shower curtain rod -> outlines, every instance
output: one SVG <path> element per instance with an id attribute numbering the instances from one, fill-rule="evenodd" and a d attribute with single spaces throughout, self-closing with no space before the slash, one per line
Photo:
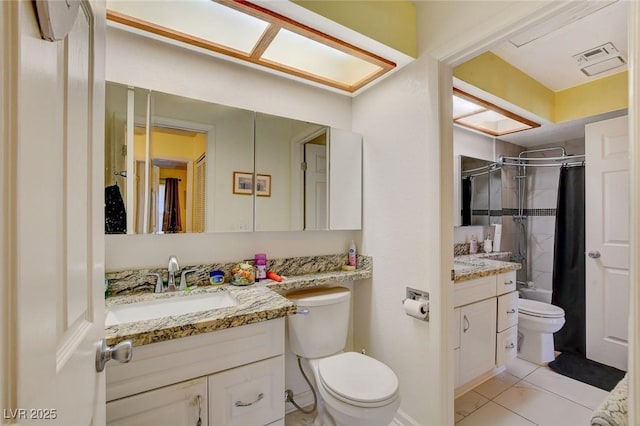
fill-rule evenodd
<path id="1" fill-rule="evenodd" d="M 479 171 L 483 171 L 483 174 L 489 173 L 500 169 L 500 164 L 496 162 L 493 162 L 488 165 L 472 169 L 466 170 L 461 171 L 461 174 L 465 174 L 478 172 Z"/>
<path id="2" fill-rule="evenodd" d="M 475 169 L 471 170 L 462 172 L 462 178 L 467 178 L 480 176 L 490 174 L 501 169 L 502 168 L 498 166 L 486 171 L 471 174 L 467 174 L 465 173 L 470 173 L 472 171 L 477 169 Z"/>
<path id="3" fill-rule="evenodd" d="M 586 165 L 586 161 L 580 161 L 576 162 L 566 162 L 562 163 L 544 164 L 524 164 L 506 163 L 501 164 L 504 166 L 530 167 L 571 167 L 582 166 Z"/>
<path id="4" fill-rule="evenodd" d="M 578 158 L 583 158 L 586 156 L 583 154 L 576 155 L 568 155 L 557 157 L 517 157 L 499 156 L 499 162 L 505 165 L 505 161 L 516 161 L 520 162 L 527 161 L 561 161 L 572 160 Z M 519 163 L 515 165 L 520 165 Z"/>

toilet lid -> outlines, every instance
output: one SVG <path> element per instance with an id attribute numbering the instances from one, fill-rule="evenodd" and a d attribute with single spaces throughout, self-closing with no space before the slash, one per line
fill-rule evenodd
<path id="1" fill-rule="evenodd" d="M 385 364 L 371 357 L 355 352 L 348 352 L 322 359 L 319 363 L 318 368 L 319 376 L 325 389 L 332 395 L 342 401 L 355 406 L 369 407 L 386 405 L 387 401 L 395 397 L 398 389 L 398 381 L 394 372 Z"/>
<path id="2" fill-rule="evenodd" d="M 550 304 L 533 300 L 525 299 L 518 299 L 518 306 L 519 312 L 538 317 L 549 318 L 559 318 L 564 317 L 564 310 L 557 306 Z"/>

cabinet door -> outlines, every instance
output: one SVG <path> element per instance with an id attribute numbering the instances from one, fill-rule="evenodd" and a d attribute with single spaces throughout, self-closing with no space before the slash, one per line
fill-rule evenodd
<path id="1" fill-rule="evenodd" d="M 262 426 L 284 418 L 284 355 L 273 358 L 223 372 L 208 377 L 209 389 L 209 417 L 211 426 Z"/>
<path id="2" fill-rule="evenodd" d="M 194 380 L 188 381 L 135 395 L 110 402 L 106 404 L 107 425 L 112 426 L 145 426 L 172 425 L 197 426 L 199 416 L 203 425 L 208 425 L 207 412 L 207 381 L 205 377 Z"/>
<path id="3" fill-rule="evenodd" d="M 487 300 L 471 304 L 463 307 L 461 312 L 462 316 L 462 327 L 460 353 L 460 366 L 459 379 L 461 384 L 464 384 L 486 372 L 490 371 L 495 365 L 496 325 L 496 299 L 492 298 Z"/>
<path id="4" fill-rule="evenodd" d="M 453 334 L 453 344 L 454 344 L 453 348 L 456 349 L 460 347 L 461 322 L 461 308 L 455 308 L 454 311 L 454 318 L 453 325 L 454 323 Z"/>

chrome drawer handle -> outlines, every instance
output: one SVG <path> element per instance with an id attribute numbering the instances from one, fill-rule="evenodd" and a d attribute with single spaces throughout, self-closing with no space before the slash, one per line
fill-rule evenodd
<path id="1" fill-rule="evenodd" d="M 464 315 L 464 320 L 463 331 L 465 334 L 467 330 L 468 331 L 470 327 L 470 324 L 468 319 L 466 315 Z"/>
<path id="2" fill-rule="evenodd" d="M 296 310 L 295 314 L 300 315 L 308 315 L 310 311 L 308 310 L 310 309 L 300 309 Z"/>
<path id="3" fill-rule="evenodd" d="M 515 314 L 516 312 L 515 308 L 511 308 L 513 309 L 506 311 L 507 314 Z"/>
<path id="4" fill-rule="evenodd" d="M 504 285 L 511 285 L 513 284 L 513 280 L 508 280 L 510 281 L 506 281 L 505 280 Z"/>
<path id="5" fill-rule="evenodd" d="M 515 348 L 515 344 L 512 342 L 507 346 L 505 346 L 505 349 L 511 349 Z"/>
<path id="6" fill-rule="evenodd" d="M 245 407 L 250 406 L 258 402 L 263 399 L 264 395 L 263 393 L 259 393 L 257 399 L 252 402 L 246 403 L 247 402 L 237 401 L 235 402 L 235 406 L 238 407 Z"/>

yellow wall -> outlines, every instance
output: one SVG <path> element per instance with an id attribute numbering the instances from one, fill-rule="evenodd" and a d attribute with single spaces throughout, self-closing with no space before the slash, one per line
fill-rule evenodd
<path id="1" fill-rule="evenodd" d="M 455 68 L 453 73 L 455 77 L 524 109 L 542 118 L 553 121 L 554 103 L 554 92 L 521 71 L 514 67 L 491 52 L 487 52 L 466 62 Z"/>
<path id="2" fill-rule="evenodd" d="M 557 123 L 568 121 L 626 108 L 628 104 L 628 75 L 626 71 L 558 92 L 554 92 L 491 52 L 486 52 L 455 68 L 454 76 L 480 89 L 490 93 L 510 103 L 520 107 L 544 119 Z"/>
<path id="3" fill-rule="evenodd" d="M 415 58 L 418 54 L 417 45 L 417 21 L 415 4 L 408 0 L 360 1 L 292 0 L 296 4 L 386 45 Z"/>
<path id="4" fill-rule="evenodd" d="M 202 134 L 198 133 L 194 135 L 189 132 L 174 131 L 170 129 L 154 128 L 151 133 L 151 158 L 176 159 L 194 160 L 200 157 L 206 151 L 206 134 Z M 134 136 L 134 155 L 136 159 L 141 160 L 145 158 L 145 138 L 144 129 L 137 127 Z"/>
<path id="5" fill-rule="evenodd" d="M 599 79 L 579 86 L 556 92 L 555 103 L 554 122 L 562 122 L 595 115 L 601 113 L 623 109 L 628 107 L 628 72 L 625 71 L 620 73 Z"/>

